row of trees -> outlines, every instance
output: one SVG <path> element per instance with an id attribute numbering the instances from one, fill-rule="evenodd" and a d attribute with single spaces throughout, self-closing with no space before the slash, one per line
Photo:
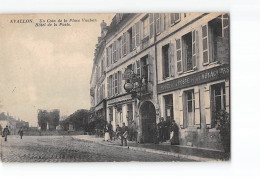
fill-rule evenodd
<path id="1" fill-rule="evenodd" d="M 69 125 L 72 125 L 75 131 L 81 131 L 88 132 L 94 134 L 98 131 L 99 131 L 103 130 L 106 123 L 106 122 L 102 117 L 98 116 L 92 112 L 88 110 L 83 109 L 79 109 L 81 110 L 78 110 L 66 118 L 65 120 L 61 121 L 60 122 L 61 127 L 65 130 L 69 130 Z"/>
<path id="2" fill-rule="evenodd" d="M 58 125 L 59 125 L 60 115 L 60 111 L 56 109 L 51 111 L 43 110 L 38 110 L 38 123 L 41 128 L 42 131 L 46 131 L 47 129 L 47 125 L 49 128 L 49 130 L 55 130 Z"/>

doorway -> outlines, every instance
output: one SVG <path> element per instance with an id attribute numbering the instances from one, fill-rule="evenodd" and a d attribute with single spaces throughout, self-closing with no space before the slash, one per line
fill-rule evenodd
<path id="1" fill-rule="evenodd" d="M 156 125 L 156 111 L 154 106 L 152 102 L 148 101 L 147 101 L 143 103 L 140 108 L 140 113 L 142 125 L 142 134 L 143 142 L 145 143 L 149 143 L 153 142 L 154 129 L 154 125 Z"/>

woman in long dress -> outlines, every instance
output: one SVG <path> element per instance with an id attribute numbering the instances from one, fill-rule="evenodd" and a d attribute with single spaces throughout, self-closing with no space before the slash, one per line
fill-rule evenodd
<path id="1" fill-rule="evenodd" d="M 179 145 L 179 128 L 177 124 L 176 125 L 175 120 L 173 120 L 171 128 L 171 132 L 173 135 L 174 136 L 171 135 L 171 139 L 170 142 L 171 140 L 171 145 Z"/>

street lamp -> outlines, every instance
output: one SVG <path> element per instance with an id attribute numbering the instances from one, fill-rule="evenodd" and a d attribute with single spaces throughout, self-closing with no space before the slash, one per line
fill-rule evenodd
<path id="1" fill-rule="evenodd" d="M 137 75 L 133 73 L 132 74 L 130 78 L 131 79 L 127 79 L 125 84 L 124 85 L 124 89 L 125 89 L 127 93 L 131 94 L 131 97 L 134 98 L 138 98 L 140 100 L 141 98 L 143 85 L 144 86 L 146 85 L 146 81 L 145 78 L 142 78 Z M 139 95 L 138 97 L 138 93 L 139 91 Z"/>

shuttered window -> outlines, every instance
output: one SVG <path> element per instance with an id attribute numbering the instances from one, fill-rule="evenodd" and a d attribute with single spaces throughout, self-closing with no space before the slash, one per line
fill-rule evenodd
<path id="1" fill-rule="evenodd" d="M 154 14 L 152 13 L 149 14 L 149 18 L 150 32 L 150 38 L 153 37 L 154 31 Z"/>
<path id="2" fill-rule="evenodd" d="M 132 28 L 132 48 L 133 50 L 136 46 L 136 26 L 135 24 Z"/>
<path id="3" fill-rule="evenodd" d="M 160 33 L 160 14 L 158 13 L 155 14 L 156 30 L 156 34 Z"/>
<path id="4" fill-rule="evenodd" d="M 139 46 L 140 44 L 140 21 L 136 23 L 136 35 L 135 33 L 136 37 L 136 46 Z"/>
<path id="5" fill-rule="evenodd" d="M 180 20 L 181 16 L 181 13 L 175 13 L 174 17 L 175 19 L 174 18 L 174 23 L 178 23 L 181 19 Z"/>
<path id="6" fill-rule="evenodd" d="M 119 95 L 122 91 L 122 85 L 121 87 L 122 81 L 122 76 L 121 71 L 118 71 L 118 93 Z"/>
<path id="7" fill-rule="evenodd" d="M 208 25 L 204 25 L 203 27 L 202 25 L 202 35 L 203 51 L 203 64 L 208 64 L 209 62 L 209 52 L 208 48 L 209 50 L 208 45 Z"/>
<path id="8" fill-rule="evenodd" d="M 177 39 L 176 42 L 176 56 L 177 60 L 176 58 L 177 64 L 177 72 L 179 73 L 183 71 L 182 58 L 182 49 L 181 45 L 182 47 L 181 43 L 181 39 Z"/>

